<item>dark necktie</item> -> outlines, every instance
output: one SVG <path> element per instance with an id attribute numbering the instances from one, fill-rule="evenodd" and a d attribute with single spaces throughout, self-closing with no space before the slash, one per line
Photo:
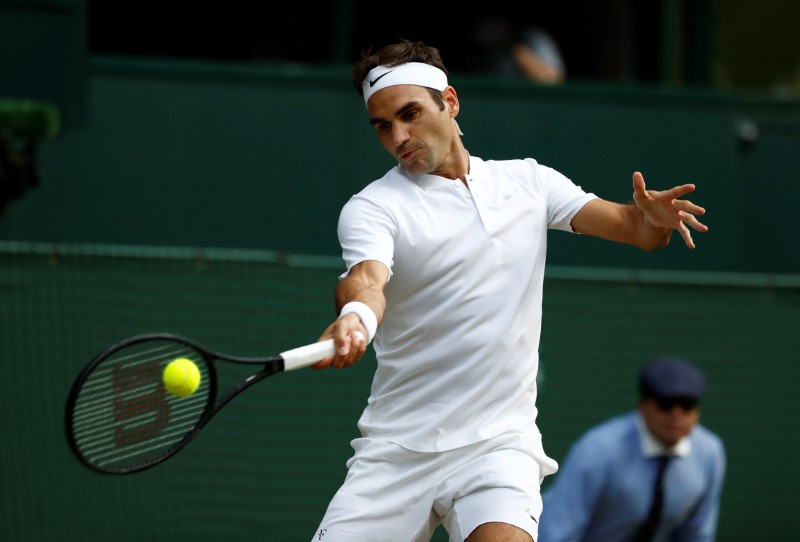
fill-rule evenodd
<path id="1" fill-rule="evenodd" d="M 658 456 L 657 474 L 653 490 L 650 510 L 645 520 L 640 527 L 632 542 L 651 542 L 661 517 L 663 504 L 663 477 L 671 456 L 666 455 Z"/>

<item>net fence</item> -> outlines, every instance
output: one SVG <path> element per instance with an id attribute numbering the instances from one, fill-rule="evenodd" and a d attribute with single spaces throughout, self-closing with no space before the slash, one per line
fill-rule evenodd
<path id="1" fill-rule="evenodd" d="M 293 371 L 262 382 L 228 405 L 188 448 L 163 465 L 135 475 L 112 477 L 91 473 L 70 456 L 64 433 L 64 406 L 77 371 L 104 348 L 134 334 L 163 331 L 186 336 L 214 350 L 238 356 L 265 356 L 314 341 L 334 316 L 333 289 L 344 265 L 336 258 L 288 255 L 268 251 L 31 243 L 0 241 L 0 358 L 3 364 L 3 509 L 0 513 L 0 537 L 7 540 L 59 540 L 68 532 L 83 540 L 218 540 L 222 539 L 309 540 L 345 472 L 350 440 L 357 437 L 356 421 L 366 403 L 375 362 L 372 349 L 358 365 L 343 371 Z M 545 282 L 538 420 L 547 452 L 558 461 L 583 430 L 607 417 L 634 408 L 636 371 L 649 357 L 667 353 L 686 357 L 704 368 L 710 383 L 701 421 L 725 439 L 729 462 L 720 523 L 720 540 L 791 540 L 799 525 L 790 504 L 800 488 L 796 423 L 800 310 L 800 277 L 549 268 Z M 222 389 L 243 377 L 234 367 L 221 380 Z M 433 540 L 448 539 L 440 529 Z"/>

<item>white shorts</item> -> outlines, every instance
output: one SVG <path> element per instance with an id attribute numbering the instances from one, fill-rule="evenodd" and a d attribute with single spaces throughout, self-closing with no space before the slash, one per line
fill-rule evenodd
<path id="1" fill-rule="evenodd" d="M 318 542 L 428 542 L 437 526 L 443 524 L 453 542 L 462 542 L 479 526 L 488 522 L 501 522 L 514 525 L 528 532 L 535 541 L 538 536 L 538 522 L 542 509 L 540 487 L 543 477 L 556 471 L 558 465 L 542 451 L 540 439 L 532 435 L 507 434 L 458 449 L 442 452 L 414 452 L 395 444 L 362 437 L 351 442 L 356 454 L 346 463 L 349 469 L 344 483 L 334 496 L 312 540 Z"/>

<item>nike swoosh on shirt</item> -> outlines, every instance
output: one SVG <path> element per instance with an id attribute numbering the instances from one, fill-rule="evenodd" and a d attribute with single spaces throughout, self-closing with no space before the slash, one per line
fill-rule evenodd
<path id="1" fill-rule="evenodd" d="M 503 199 L 507 200 L 511 199 L 514 195 L 514 194 L 520 190 L 520 186 L 516 186 L 510 190 L 502 193 L 502 195 Z"/>
<path id="2" fill-rule="evenodd" d="M 389 71 L 381 75 L 375 79 L 374 80 L 370 80 L 369 83 L 370 88 L 374 86 L 381 78 L 389 74 L 390 72 L 391 74 L 393 70 L 391 71 Z"/>

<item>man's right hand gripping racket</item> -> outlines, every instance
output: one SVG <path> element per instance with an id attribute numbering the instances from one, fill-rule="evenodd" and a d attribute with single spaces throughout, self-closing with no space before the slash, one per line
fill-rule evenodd
<path id="1" fill-rule="evenodd" d="M 67 401 L 65 421 L 68 441 L 71 449 L 81 462 L 93 470 L 108 474 L 125 474 L 138 472 L 163 462 L 185 447 L 223 406 L 244 390 L 271 375 L 309 366 L 335 353 L 332 339 L 289 350 L 275 356 L 260 358 L 246 358 L 230 356 L 210 351 L 186 338 L 166 333 L 157 333 L 134 336 L 111 346 L 90 362 L 79 374 L 73 385 Z M 164 381 L 164 372 L 169 363 L 179 359 L 190 360 L 199 370 L 199 384 L 196 389 L 176 394 L 168 390 Z M 218 398 L 218 383 L 216 362 L 221 362 L 260 366 L 258 371 L 247 377 Z"/>

